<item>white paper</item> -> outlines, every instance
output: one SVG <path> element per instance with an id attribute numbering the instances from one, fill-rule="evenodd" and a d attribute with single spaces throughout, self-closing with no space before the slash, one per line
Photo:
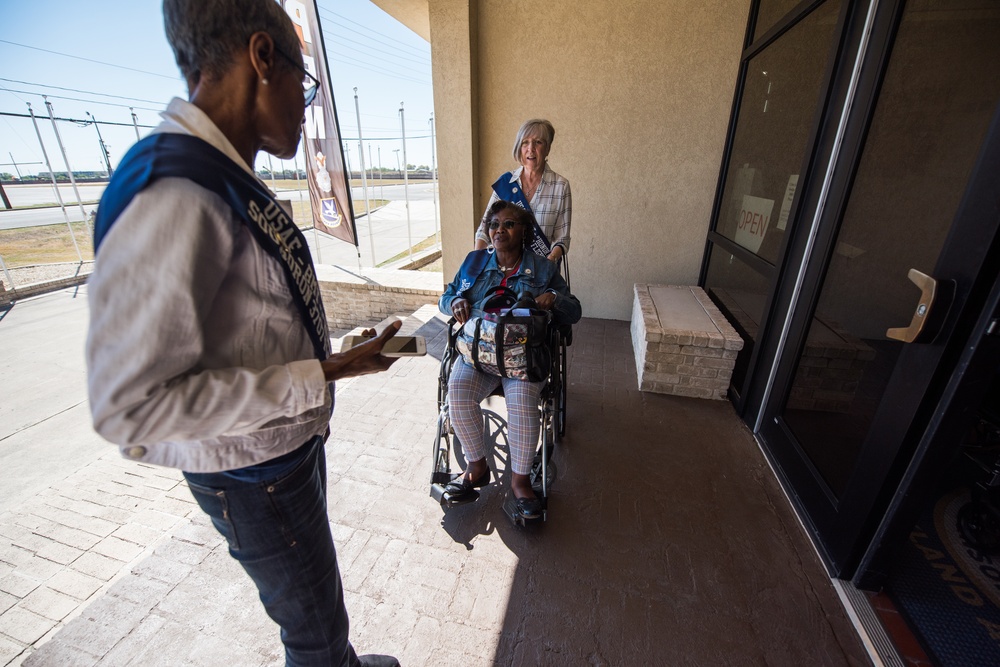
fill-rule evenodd
<path id="1" fill-rule="evenodd" d="M 776 228 L 780 230 L 785 230 L 794 196 L 797 188 L 798 174 L 790 175 L 786 188 L 785 194 L 779 215 L 779 219 L 777 223 Z"/>
<path id="2" fill-rule="evenodd" d="M 744 195 L 742 205 L 738 219 L 735 241 L 752 252 L 757 253 L 765 236 L 773 209 L 774 200 Z"/>

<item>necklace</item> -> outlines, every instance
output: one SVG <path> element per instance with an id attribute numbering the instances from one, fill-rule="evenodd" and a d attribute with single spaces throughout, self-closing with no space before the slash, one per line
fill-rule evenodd
<path id="1" fill-rule="evenodd" d="M 520 263 L 520 258 L 518 258 L 517 262 L 510 266 L 503 266 L 498 263 L 498 267 L 501 271 L 505 273 L 513 270 L 519 267 Z"/>
<path id="2" fill-rule="evenodd" d="M 524 194 L 526 199 L 530 201 L 533 196 L 538 189 L 539 183 L 537 183 L 533 186 L 527 186 L 522 188 Z"/>

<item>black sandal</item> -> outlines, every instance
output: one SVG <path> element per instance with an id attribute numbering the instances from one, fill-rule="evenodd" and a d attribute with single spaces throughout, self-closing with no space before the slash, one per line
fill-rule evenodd
<path id="1" fill-rule="evenodd" d="M 489 484 L 491 480 L 491 470 L 487 467 L 484 473 L 477 479 L 470 481 L 461 473 L 444 487 L 445 492 L 451 500 L 457 500 L 472 494 L 475 488 L 480 488 Z"/>

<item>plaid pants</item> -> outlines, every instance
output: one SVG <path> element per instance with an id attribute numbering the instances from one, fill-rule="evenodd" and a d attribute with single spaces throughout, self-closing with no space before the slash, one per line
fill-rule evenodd
<path id="1" fill-rule="evenodd" d="M 508 416 L 508 439 L 510 447 L 510 463 L 513 473 L 525 475 L 529 473 L 537 446 L 540 426 L 539 395 L 545 381 L 533 382 L 499 377 L 478 372 L 461 358 L 455 362 L 449 378 L 448 391 L 449 408 L 452 425 L 461 442 L 467 461 L 476 461 L 485 457 L 487 453 L 484 441 L 484 422 L 480 404 L 502 381 Z"/>

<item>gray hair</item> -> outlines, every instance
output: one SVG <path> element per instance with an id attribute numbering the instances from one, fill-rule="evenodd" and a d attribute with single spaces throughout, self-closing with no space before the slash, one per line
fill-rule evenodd
<path id="1" fill-rule="evenodd" d="M 259 31 L 269 33 L 277 48 L 289 57 L 298 60 L 302 51 L 293 23 L 279 3 L 274 0 L 163 0 L 163 11 L 166 36 L 174 52 L 176 61 L 185 78 L 197 80 L 203 75 L 218 76 L 228 69 L 236 52 L 247 47 L 251 36 Z"/>
<path id="2" fill-rule="evenodd" d="M 547 120 L 543 119 L 531 119 L 523 123 L 517 133 L 512 152 L 515 162 L 520 163 L 520 147 L 525 138 L 529 136 L 539 136 L 546 141 L 550 149 L 554 138 L 555 132 L 553 125 Z"/>

